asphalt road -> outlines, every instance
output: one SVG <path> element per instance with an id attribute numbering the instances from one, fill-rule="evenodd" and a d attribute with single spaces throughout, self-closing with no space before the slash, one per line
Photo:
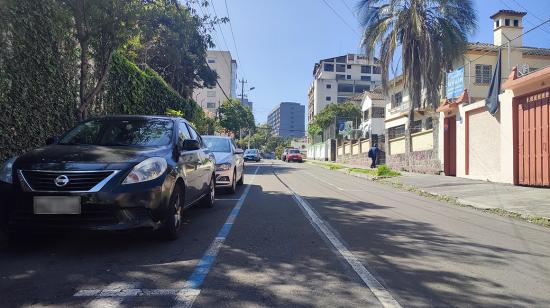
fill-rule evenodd
<path id="1" fill-rule="evenodd" d="M 0 237 L 0 307 L 54 307 L 67 306 L 90 307 L 263 307 L 282 306 L 314 307 L 501 306 L 550 307 L 550 229 L 443 203 L 386 186 L 307 164 L 290 164 L 274 161 L 247 164 L 245 184 L 235 195 L 219 195 L 214 209 L 193 208 L 185 213 L 185 226 L 180 239 L 173 242 L 163 242 L 147 232 L 87 234 L 77 233 L 38 236 L 31 241 L 13 244 Z"/>

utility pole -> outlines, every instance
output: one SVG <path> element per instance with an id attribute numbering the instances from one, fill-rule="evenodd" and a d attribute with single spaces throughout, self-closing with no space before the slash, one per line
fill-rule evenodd
<path id="1" fill-rule="evenodd" d="M 243 77 L 240 81 L 241 85 L 241 103 L 244 103 L 244 92 L 245 84 L 248 83 Z"/>

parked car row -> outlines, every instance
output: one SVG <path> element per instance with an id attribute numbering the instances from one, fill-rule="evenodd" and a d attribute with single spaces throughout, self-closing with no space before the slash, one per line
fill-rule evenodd
<path id="1" fill-rule="evenodd" d="M 201 136 L 186 119 L 171 117 L 141 116 L 109 116 L 86 121 L 78 125 L 60 138 L 50 138 L 45 146 L 8 160 L 0 169 L 0 195 L 3 201 L 0 206 L 0 226 L 12 236 L 30 230 L 71 228 L 94 230 L 121 230 L 141 228 L 150 228 L 158 231 L 165 239 L 176 239 L 181 228 L 183 210 L 197 204 L 213 208 L 215 200 L 216 188 L 223 188 L 235 193 L 236 187 L 244 182 L 244 161 L 248 157 L 229 137 Z"/>

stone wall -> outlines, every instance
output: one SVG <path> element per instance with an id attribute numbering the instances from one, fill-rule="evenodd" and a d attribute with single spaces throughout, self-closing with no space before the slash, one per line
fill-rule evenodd
<path id="1" fill-rule="evenodd" d="M 442 170 L 442 166 L 440 160 L 439 162 L 437 151 L 431 150 L 426 150 L 424 151 L 416 151 L 409 154 L 405 154 L 389 155 L 386 158 L 386 164 L 391 168 L 395 170 L 402 170 L 412 172 L 434 174 L 439 174 Z"/>

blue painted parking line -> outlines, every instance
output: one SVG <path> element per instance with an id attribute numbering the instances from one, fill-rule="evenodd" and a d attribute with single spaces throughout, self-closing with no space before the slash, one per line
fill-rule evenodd
<path id="1" fill-rule="evenodd" d="M 220 249 L 230 232 L 233 225 L 234 221 L 238 216 L 251 187 L 251 184 L 247 184 L 246 188 L 228 217 L 226 221 L 219 231 L 217 235 L 197 265 L 189 278 L 186 282 L 184 287 L 177 297 L 176 307 L 191 307 L 194 301 L 200 292 L 200 288 L 215 261 Z M 257 166 L 252 176 L 251 182 L 252 184 L 260 167 L 260 166 Z M 192 290 L 195 292 L 190 292 Z"/>

